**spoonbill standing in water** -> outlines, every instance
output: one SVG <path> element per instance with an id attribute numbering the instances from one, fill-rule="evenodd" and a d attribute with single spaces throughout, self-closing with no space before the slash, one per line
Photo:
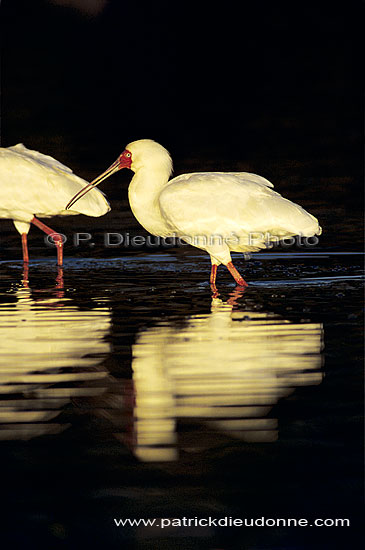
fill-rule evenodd
<path id="1" fill-rule="evenodd" d="M 40 221 L 36 217 L 46 218 L 54 216 L 60 216 L 80 214 L 97 217 L 107 213 L 110 209 L 109 205 L 102 192 L 96 189 L 81 201 L 75 209 L 65 210 L 65 203 L 71 194 L 83 189 L 88 182 L 73 174 L 72 170 L 51 157 L 35 151 L 27 149 L 22 143 L 8 148 L 0 148 L 0 190 L 1 194 L 0 217 L 12 220 L 22 240 L 23 261 L 27 264 L 29 260 L 27 241 L 27 236 L 31 224 L 33 224 L 52 237 L 57 249 L 58 265 L 62 266 L 63 260 L 63 243 L 62 236 Z"/>
<path id="2" fill-rule="evenodd" d="M 297 235 L 308 237 L 322 233 L 317 218 L 307 212 L 300 206 L 284 198 L 278 193 L 272 190 L 273 184 L 261 176 L 244 172 L 201 172 L 184 174 L 169 180 L 172 170 L 172 162 L 168 151 L 154 140 L 142 139 L 128 144 L 116 161 L 104 172 L 73 197 L 65 208 L 69 208 L 102 181 L 122 168 L 128 168 L 135 172 L 129 187 L 129 202 L 134 215 L 144 228 L 154 235 L 164 237 L 177 237 L 209 253 L 212 265 L 210 279 L 210 284 L 215 285 L 217 268 L 221 263 L 226 266 L 239 286 L 246 286 L 247 284 L 232 263 L 231 252 L 251 252 L 266 248 L 267 244 Z"/>

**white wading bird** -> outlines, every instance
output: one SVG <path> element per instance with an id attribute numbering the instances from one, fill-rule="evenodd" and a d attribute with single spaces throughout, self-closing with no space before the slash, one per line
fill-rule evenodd
<path id="1" fill-rule="evenodd" d="M 71 169 L 51 157 L 26 148 L 22 143 L 8 148 L 0 148 L 0 183 L 1 193 L 0 218 L 12 219 L 16 228 L 21 235 L 22 239 L 23 261 L 28 264 L 29 260 L 27 238 L 31 222 L 47 234 L 52 236 L 54 242 L 57 246 L 57 253 L 58 265 L 62 265 L 63 259 L 63 245 L 62 236 L 38 220 L 36 216 L 43 218 L 54 216 L 59 216 L 82 214 L 98 217 L 108 212 L 110 207 L 102 192 L 96 189 L 79 203 L 75 209 L 65 210 L 65 203 L 71 194 L 75 193 L 84 188 L 89 183 L 74 174 Z"/>
<path id="2" fill-rule="evenodd" d="M 70 208 L 73 204 L 106 178 L 122 168 L 128 168 L 135 172 L 129 187 L 129 202 L 134 215 L 144 228 L 154 235 L 164 237 L 178 237 L 195 246 L 209 252 L 212 264 L 210 282 L 214 286 L 218 265 L 224 264 L 239 285 L 246 286 L 247 284 L 232 263 L 230 252 L 252 252 L 266 247 L 269 242 L 281 240 L 290 236 L 300 235 L 307 237 L 322 233 L 316 218 L 307 212 L 300 206 L 284 198 L 278 193 L 272 190 L 273 185 L 263 177 L 249 173 L 214 172 L 183 174 L 169 181 L 172 170 L 172 163 L 168 150 L 148 138 L 130 143 L 114 163 L 103 173 L 70 200 L 66 208 Z"/>

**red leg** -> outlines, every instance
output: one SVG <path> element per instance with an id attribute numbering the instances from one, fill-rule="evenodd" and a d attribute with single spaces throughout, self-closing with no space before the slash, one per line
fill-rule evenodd
<path id="1" fill-rule="evenodd" d="M 217 268 L 218 266 L 214 264 L 212 264 L 211 272 L 210 277 L 210 284 L 215 285 L 216 281 L 217 272 Z"/>
<path id="2" fill-rule="evenodd" d="M 24 262 L 23 267 L 23 276 L 22 283 L 24 287 L 25 288 L 29 288 L 29 264 L 28 262 Z"/>
<path id="3" fill-rule="evenodd" d="M 38 220 L 37 218 L 33 217 L 32 221 L 31 222 L 47 234 L 52 236 L 52 238 L 54 242 L 57 247 L 57 257 L 58 265 L 61 266 L 63 265 L 63 241 L 62 236 L 53 230 L 49 227 Z"/>
<path id="4" fill-rule="evenodd" d="M 228 262 L 226 266 L 237 283 L 238 285 L 243 286 L 248 286 L 248 285 L 234 266 L 232 262 Z"/>
<path id="5" fill-rule="evenodd" d="M 63 289 L 64 287 L 63 274 L 63 270 L 59 265 L 58 268 L 58 274 L 56 280 L 57 285 L 55 288 L 59 289 Z"/>
<path id="6" fill-rule="evenodd" d="M 23 262 L 25 263 L 29 263 L 29 257 L 27 243 L 27 235 L 26 233 L 22 233 L 21 236 L 22 244 Z"/>
<path id="7" fill-rule="evenodd" d="M 217 268 L 218 266 L 214 264 L 212 264 L 211 272 L 210 277 L 210 285 L 212 292 L 212 297 L 213 299 L 218 297 L 219 294 L 217 290 L 216 285 Z"/>

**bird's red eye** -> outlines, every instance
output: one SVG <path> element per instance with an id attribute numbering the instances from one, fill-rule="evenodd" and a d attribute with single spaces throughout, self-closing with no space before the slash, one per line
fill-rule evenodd
<path id="1" fill-rule="evenodd" d="M 119 159 L 119 168 L 131 168 L 132 160 L 132 155 L 130 151 L 126 150 L 124 150 L 120 156 Z"/>

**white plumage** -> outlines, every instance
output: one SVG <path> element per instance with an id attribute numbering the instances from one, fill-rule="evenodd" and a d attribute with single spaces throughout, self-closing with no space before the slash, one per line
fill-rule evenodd
<path id="1" fill-rule="evenodd" d="M 289 236 L 300 234 L 304 236 L 313 235 L 318 230 L 318 221 L 301 207 L 284 198 L 270 188 L 274 186 L 262 177 L 248 173 L 229 173 L 214 172 L 206 173 L 185 174 L 173 179 L 162 191 L 160 197 L 160 207 L 169 226 L 176 232 L 196 238 L 200 235 L 207 236 L 214 234 L 222 238 L 228 245 L 211 251 L 213 258 L 220 263 L 227 263 L 230 259 L 228 250 L 238 252 L 256 251 L 266 247 L 265 235 L 271 241 Z"/>
<path id="2" fill-rule="evenodd" d="M 256 251 L 284 238 L 297 235 L 308 237 L 321 233 L 321 229 L 316 218 L 307 212 L 300 206 L 284 198 L 272 189 L 273 184 L 261 176 L 249 173 L 212 172 L 184 174 L 169 180 L 172 170 L 172 163 L 169 153 L 159 144 L 151 140 L 144 139 L 130 143 L 114 164 L 68 203 L 68 207 L 111 174 L 124 167 L 131 168 L 135 173 L 129 187 L 129 199 L 131 208 L 136 218 L 150 233 L 164 237 L 176 237 L 207 251 L 210 255 L 212 264 L 211 283 L 215 283 L 217 265 L 223 264 L 227 266 L 237 283 L 244 286 L 245 282 L 234 267 L 231 260 L 231 252 L 249 252 Z"/>
<path id="3" fill-rule="evenodd" d="M 36 219 L 35 215 L 42 218 L 61 215 L 60 216 L 80 214 L 91 216 L 101 216 L 110 210 L 109 205 L 102 192 L 96 189 L 80 200 L 77 206 L 71 210 L 65 210 L 65 204 L 70 196 L 86 186 L 88 182 L 73 174 L 72 170 L 51 157 L 35 151 L 27 149 L 22 143 L 8 148 L 0 148 L 0 189 L 1 195 L 0 218 L 12 219 L 17 230 L 22 235 L 23 249 L 23 260 L 28 261 L 26 241 L 26 236 L 32 223 L 49 233 L 54 235 L 58 250 L 59 264 L 62 264 L 62 240 L 57 239 L 57 234 Z"/>

